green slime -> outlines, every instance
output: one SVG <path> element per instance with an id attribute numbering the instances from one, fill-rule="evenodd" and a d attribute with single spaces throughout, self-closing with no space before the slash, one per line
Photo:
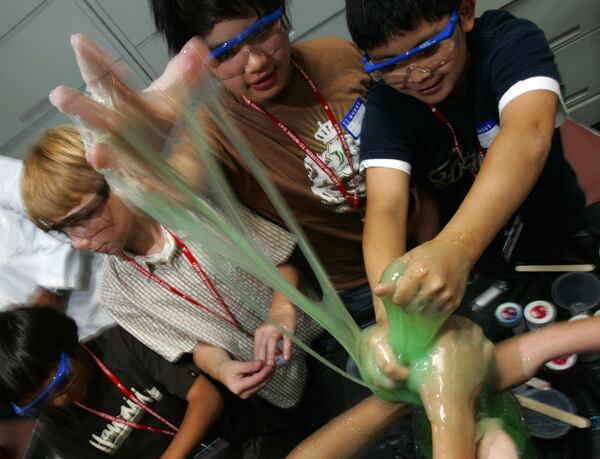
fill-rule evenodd
<path id="1" fill-rule="evenodd" d="M 290 334 L 278 323 L 274 324 L 298 346 L 330 368 L 358 384 L 366 386 L 384 400 L 420 404 L 418 389 L 423 371 L 412 371 L 408 383 L 403 383 L 393 389 L 380 388 L 369 378 L 367 369 L 375 366 L 371 354 L 362 355 L 359 347 L 364 335 L 344 306 L 311 245 L 287 204 L 230 120 L 219 101 L 218 95 L 220 88 L 212 79 L 204 81 L 201 97 L 183 111 L 181 125 L 188 131 L 204 173 L 204 194 L 192 190 L 165 161 L 166 152 L 158 150 L 155 142 L 149 143 L 144 131 L 152 123 L 144 119 L 122 131 L 118 140 L 119 164 L 111 170 L 102 170 L 110 183 L 131 203 L 183 237 L 197 241 L 209 254 L 210 262 L 221 276 L 227 279 L 226 262 L 244 270 L 272 289 L 280 291 L 331 334 L 345 349 L 357 365 L 363 380 L 356 378 L 335 366 L 315 352 L 307 345 Z M 240 214 L 240 205 L 223 172 L 208 137 L 195 115 L 197 105 L 210 112 L 218 127 L 240 153 L 289 230 L 297 238 L 297 242 L 315 275 L 323 294 L 321 302 L 311 299 L 289 283 L 255 245 L 246 229 Z M 391 346 L 400 362 L 415 368 L 427 368 L 426 358 L 437 333 L 447 316 L 429 315 L 410 311 L 417 308 L 399 308 L 386 299 L 385 304 L 389 322 Z M 390 280 L 402 274 L 402 266 L 394 264 L 385 271 L 381 280 Z M 248 300 L 246 304 L 265 320 L 269 320 L 254 299 L 251 292 L 246 292 Z M 515 419 L 520 419 L 517 406 L 507 410 L 502 403 L 502 408 L 491 411 L 508 419 L 507 411 Z M 170 138 L 165 134 L 164 144 L 169 145 Z M 427 444 L 428 439 L 424 438 L 418 443 Z M 523 445 L 522 436 L 516 444 Z M 110 141 L 103 137 L 105 143 Z"/>

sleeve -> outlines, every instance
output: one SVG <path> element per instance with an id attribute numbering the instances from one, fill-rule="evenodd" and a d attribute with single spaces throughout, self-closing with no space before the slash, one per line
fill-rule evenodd
<path id="1" fill-rule="evenodd" d="M 124 344 L 131 353 L 150 374 L 154 380 L 161 384 L 166 388 L 168 392 L 175 396 L 185 400 L 190 389 L 195 381 L 201 374 L 200 370 L 197 368 L 189 356 L 183 356 L 179 361 L 171 363 L 149 348 L 139 341 L 126 331 L 119 327 L 119 335 Z"/>
<path id="2" fill-rule="evenodd" d="M 39 229 L 21 212 L 0 207 L 0 239 L 4 242 L 0 254 L 0 259 L 5 260 L 6 265 L 25 273 L 29 280 L 39 286 L 50 288 L 78 290 L 84 287 L 85 262 L 83 254 L 73 248 L 70 242 L 60 240 Z"/>
<path id="3" fill-rule="evenodd" d="M 501 113 L 503 109 L 510 101 L 527 92 L 541 89 L 550 91 L 555 93 L 559 99 L 559 118 L 566 112 L 562 99 L 559 73 L 552 53 L 543 32 L 533 23 L 527 20 L 515 18 L 507 13 L 502 13 L 490 25 L 496 32 L 484 36 L 490 37 L 483 50 L 486 54 L 485 67 L 493 93 L 498 105 L 498 112 Z"/>
<path id="4" fill-rule="evenodd" d="M 415 161 L 416 141 L 416 131 L 411 125 L 405 114 L 411 112 L 410 104 L 406 103 L 404 98 L 392 88 L 381 84 L 375 84 L 369 96 L 361 133 L 360 162 L 361 171 L 370 167 L 383 167 L 397 169 L 410 175 Z"/>

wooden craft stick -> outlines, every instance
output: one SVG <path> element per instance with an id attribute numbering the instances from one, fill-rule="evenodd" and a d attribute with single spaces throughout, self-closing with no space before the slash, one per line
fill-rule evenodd
<path id="1" fill-rule="evenodd" d="M 517 399 L 522 406 L 560 421 L 578 428 L 587 428 L 591 426 L 591 421 L 588 419 L 538 401 L 528 397 L 518 394 L 514 394 Z"/>
<path id="2" fill-rule="evenodd" d="M 519 265 L 515 266 L 515 271 L 520 272 L 590 272 L 595 270 L 596 266 L 592 264 L 566 264 L 564 265 Z"/>

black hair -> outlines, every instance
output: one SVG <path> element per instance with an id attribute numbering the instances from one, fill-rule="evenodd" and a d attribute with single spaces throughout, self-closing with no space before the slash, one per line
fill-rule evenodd
<path id="1" fill-rule="evenodd" d="M 365 50 L 387 44 L 393 38 L 416 29 L 424 22 L 435 22 L 441 19 L 459 7 L 461 0 L 346 0 L 346 12 L 348 27 L 353 40 L 359 48 Z"/>
<path id="2" fill-rule="evenodd" d="M 260 17 L 272 12 L 281 6 L 284 10 L 284 25 L 289 29 L 289 21 L 285 13 L 285 0 L 149 0 L 150 6 L 157 29 L 166 38 L 169 50 L 172 55 L 177 54 L 185 44 L 194 36 L 202 37 L 209 33 L 216 23 L 224 19 L 241 18 L 255 16 Z"/>
<path id="3" fill-rule="evenodd" d="M 48 306 L 19 306 L 0 313 L 0 400 L 5 403 L 16 401 L 41 389 L 52 372 L 56 370 L 61 353 L 64 352 L 73 357 L 78 346 L 78 336 L 76 323 L 64 314 Z"/>

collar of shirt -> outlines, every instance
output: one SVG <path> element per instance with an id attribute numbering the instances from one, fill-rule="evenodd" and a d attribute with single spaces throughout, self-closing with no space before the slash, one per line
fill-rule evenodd
<path id="1" fill-rule="evenodd" d="M 171 234 L 167 231 L 165 227 L 161 226 L 165 242 L 164 246 L 160 252 L 144 256 L 139 256 L 135 257 L 138 261 L 143 262 L 149 264 L 166 264 L 170 262 L 176 252 L 177 246 L 175 240 Z"/>

